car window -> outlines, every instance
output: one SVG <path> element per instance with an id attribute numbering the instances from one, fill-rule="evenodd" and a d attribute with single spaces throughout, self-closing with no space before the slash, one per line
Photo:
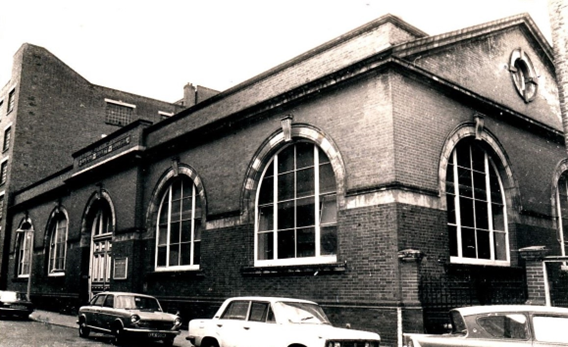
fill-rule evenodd
<path id="1" fill-rule="evenodd" d="M 91 302 L 92 305 L 97 306 L 102 306 L 106 297 L 106 295 L 97 295 L 96 298 L 95 296 Z"/>
<path id="2" fill-rule="evenodd" d="M 510 339 L 525 340 L 528 336 L 528 329 L 526 316 L 522 314 L 505 314 L 501 315 L 495 315 L 477 318 L 478 324 L 492 337 L 503 339 Z"/>
<path id="3" fill-rule="evenodd" d="M 222 319 L 245 320 L 247 316 L 249 305 L 249 301 L 232 301 L 227 307 L 220 318 Z"/>
<path id="4" fill-rule="evenodd" d="M 275 302 L 274 308 L 278 316 L 291 323 L 304 324 L 330 324 L 330 323 L 322 308 L 316 304 L 301 302 Z"/>
<path id="5" fill-rule="evenodd" d="M 540 316 L 533 316 L 533 325 L 535 337 L 536 340 L 544 342 L 561 343 L 568 343 L 568 317 Z"/>
<path id="6" fill-rule="evenodd" d="M 152 297 L 139 296 L 133 295 L 118 295 L 115 299 L 114 307 L 117 308 L 131 310 L 158 311 L 162 311 L 158 301 Z"/>
<path id="7" fill-rule="evenodd" d="M 467 334 L 467 328 L 464 320 L 460 312 L 456 311 L 451 311 L 450 314 L 451 323 L 452 327 L 452 333 L 457 334 Z"/>
<path id="8" fill-rule="evenodd" d="M 113 308 L 114 306 L 114 296 L 112 295 L 108 295 L 105 300 L 103 305 L 104 307 L 108 307 Z"/>
<path id="9" fill-rule="evenodd" d="M 269 308 L 269 303 L 263 302 L 252 302 L 250 311 L 250 315 L 249 320 L 252 321 L 261 322 L 265 322 L 267 319 Z"/>

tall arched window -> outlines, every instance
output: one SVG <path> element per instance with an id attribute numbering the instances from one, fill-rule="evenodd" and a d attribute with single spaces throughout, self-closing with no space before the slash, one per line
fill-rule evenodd
<path id="1" fill-rule="evenodd" d="M 201 219 L 201 203 L 196 188 L 191 179 L 183 175 L 178 175 L 170 184 L 163 195 L 158 213 L 156 247 L 156 270 L 198 269 L 200 261 Z"/>
<path id="2" fill-rule="evenodd" d="M 496 165 L 486 150 L 473 140 L 466 139 L 459 142 L 452 153 L 448 164 L 446 184 L 448 222 L 450 242 L 450 254 L 452 262 L 459 263 L 497 265 L 509 265 L 510 261 L 506 206 L 506 202 L 502 183 Z"/>
<path id="3" fill-rule="evenodd" d="M 255 265 L 281 265 L 335 262 L 337 249 L 337 202 L 335 177 L 329 159 L 316 145 L 306 142 L 298 142 L 284 148 L 271 159 L 263 175 L 258 190 L 256 210 Z"/>
<path id="4" fill-rule="evenodd" d="M 67 219 L 64 213 L 59 212 L 54 214 L 50 222 L 48 233 L 49 237 L 48 242 L 49 251 L 48 266 L 48 274 L 51 276 L 56 276 L 63 275 L 65 271 L 66 248 L 67 238 Z"/>
<path id="5" fill-rule="evenodd" d="M 93 206 L 92 213 L 90 217 L 90 223 L 92 239 L 92 254 L 90 268 L 90 273 L 91 287 L 92 291 L 96 292 L 108 290 L 111 276 L 112 248 L 112 216 L 111 209 L 106 199 L 99 199 Z"/>
<path id="6" fill-rule="evenodd" d="M 560 244 L 561 252 L 561 256 L 566 256 L 566 244 L 568 241 L 568 173 L 564 172 L 559 178 L 556 193 L 558 222 L 558 240 Z"/>
<path id="7" fill-rule="evenodd" d="M 20 225 L 16 231 L 17 238 L 16 243 L 17 265 L 17 277 L 28 277 L 30 276 L 34 237 L 34 232 L 33 227 L 30 221 L 26 217 L 20 224 Z"/>

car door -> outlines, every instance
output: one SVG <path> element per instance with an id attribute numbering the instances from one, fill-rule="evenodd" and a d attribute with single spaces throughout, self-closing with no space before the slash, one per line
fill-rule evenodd
<path id="1" fill-rule="evenodd" d="M 100 310 L 103 304 L 107 294 L 99 294 L 91 300 L 90 304 L 87 308 L 85 314 L 88 325 L 96 327 L 100 327 Z"/>
<path id="2" fill-rule="evenodd" d="M 250 306 L 248 318 L 247 319 L 243 326 L 244 331 L 242 333 L 244 344 L 241 346 L 254 347 L 276 347 L 278 344 L 283 342 L 282 331 L 276 323 L 270 303 L 262 301 L 252 301 Z"/>
<path id="3" fill-rule="evenodd" d="M 537 347 L 560 346 L 568 346 L 568 316 L 540 315 L 536 315 L 532 317 L 532 323 L 534 338 L 533 346 Z"/>
<path id="4" fill-rule="evenodd" d="M 99 309 L 98 318 L 99 316 L 99 326 L 106 330 L 111 330 L 111 325 L 116 317 L 114 306 L 114 302 L 115 296 L 112 294 L 108 294 L 105 299 L 102 306 Z"/>
<path id="5" fill-rule="evenodd" d="M 220 319 L 214 321 L 214 328 L 216 331 L 221 347 L 248 347 L 246 331 L 245 326 L 248 315 L 250 304 L 250 300 L 234 300 L 228 304 L 226 308 L 219 318 Z"/>

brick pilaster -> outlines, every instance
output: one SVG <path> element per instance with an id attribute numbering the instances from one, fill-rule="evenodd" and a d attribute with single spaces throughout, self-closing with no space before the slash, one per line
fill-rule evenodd
<path id="1" fill-rule="evenodd" d="M 526 277 L 527 285 L 527 304 L 542 305 L 546 304 L 546 291 L 545 284 L 544 264 L 543 260 L 548 251 L 545 246 L 533 246 L 519 249 L 520 257 L 525 260 Z"/>

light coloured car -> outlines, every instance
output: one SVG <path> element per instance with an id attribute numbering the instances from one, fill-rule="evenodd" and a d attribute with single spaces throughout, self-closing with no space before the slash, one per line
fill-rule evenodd
<path id="1" fill-rule="evenodd" d="M 104 292 L 95 295 L 87 305 L 81 307 L 78 313 L 79 335 L 85 338 L 89 336 L 91 330 L 113 335 L 115 344 L 126 342 L 129 338 L 147 341 L 152 340 L 162 340 L 166 345 L 173 346 L 174 339 L 180 332 L 182 321 L 178 315 L 163 312 L 158 300 L 150 295 L 120 292 Z"/>
<path id="2" fill-rule="evenodd" d="M 454 309 L 449 312 L 452 329 L 449 334 L 436 335 L 418 334 L 405 334 L 405 347 L 476 346 L 508 346 L 512 347 L 519 346 L 568 346 L 568 308 L 564 308 L 530 305 L 491 305 L 467 307 Z"/>
<path id="3" fill-rule="evenodd" d="M 25 319 L 34 311 L 34 306 L 25 293 L 14 291 L 0 291 L 0 316 L 7 316 L 20 318 Z"/>
<path id="4" fill-rule="evenodd" d="M 366 347 L 378 347 L 381 339 L 377 333 L 364 331 L 340 328 L 332 326 L 322 308 L 315 302 L 297 299 L 266 297 L 234 297 L 226 300 L 221 306 L 212 319 L 195 319 L 190 321 L 187 339 L 194 345 L 198 347 Z"/>

